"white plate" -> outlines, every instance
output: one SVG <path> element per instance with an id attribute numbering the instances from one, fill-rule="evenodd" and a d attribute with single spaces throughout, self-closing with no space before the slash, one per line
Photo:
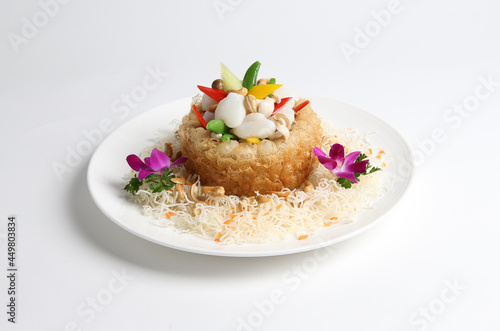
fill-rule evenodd
<path id="1" fill-rule="evenodd" d="M 105 139 L 95 152 L 90 162 L 88 170 L 88 184 L 91 195 L 97 205 L 105 215 L 121 227 L 138 236 L 156 243 L 173 248 L 191 252 L 212 255 L 246 257 L 269 256 L 296 253 L 315 249 L 343 241 L 360 233 L 376 223 L 396 204 L 408 187 L 413 173 L 413 163 L 411 150 L 399 133 L 386 123 L 371 114 L 350 105 L 324 97 L 300 94 L 309 98 L 312 106 L 319 116 L 330 120 L 335 127 L 354 128 L 360 133 L 377 132 L 370 136 L 372 144 L 386 151 L 387 165 L 383 170 L 383 182 L 387 189 L 383 196 L 375 202 L 374 208 L 360 213 L 357 219 L 353 222 L 322 230 L 317 234 L 303 240 L 292 239 L 277 243 L 244 245 L 225 245 L 189 234 L 182 234 L 173 229 L 159 227 L 153 224 L 150 218 L 143 215 L 141 207 L 127 200 L 123 188 L 126 183 L 122 176 L 131 170 L 125 160 L 127 155 L 136 154 L 154 143 L 155 135 L 160 129 L 164 129 L 173 119 L 181 119 L 189 110 L 191 99 L 187 98 L 163 105 L 146 112 L 132 119 L 117 129 Z"/>

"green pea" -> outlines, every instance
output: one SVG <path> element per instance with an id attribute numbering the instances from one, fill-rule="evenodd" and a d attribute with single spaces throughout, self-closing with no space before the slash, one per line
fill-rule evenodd
<path id="1" fill-rule="evenodd" d="M 223 134 L 229 131 L 229 127 L 225 124 L 223 120 L 219 120 L 215 119 L 208 122 L 206 128 L 211 131 L 216 133 Z"/>
<path id="2" fill-rule="evenodd" d="M 221 139 L 223 142 L 229 140 L 237 140 L 236 136 L 235 136 L 232 134 L 228 133 L 224 133 Z"/>
<path id="3" fill-rule="evenodd" d="M 249 90 L 256 84 L 258 74 L 261 64 L 259 61 L 256 61 L 248 68 L 245 74 L 241 85 Z"/>

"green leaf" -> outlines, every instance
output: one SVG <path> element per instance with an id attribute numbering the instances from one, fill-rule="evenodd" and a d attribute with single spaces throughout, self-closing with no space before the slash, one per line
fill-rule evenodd
<path id="1" fill-rule="evenodd" d="M 135 175 L 124 188 L 125 190 L 130 192 L 133 195 L 135 195 L 139 189 L 142 184 L 142 180 L 141 182 L 137 177 L 137 175 Z"/>
<path id="2" fill-rule="evenodd" d="M 373 166 L 369 163 L 367 163 L 367 165 L 366 170 L 362 173 L 360 174 L 365 175 L 367 175 L 373 173 L 377 171 L 380 171 L 381 169 L 377 167 L 371 167 Z"/>
<path id="3" fill-rule="evenodd" d="M 348 189 L 352 187 L 353 182 L 348 179 L 344 178 L 338 178 L 337 181 L 342 187 Z"/>
<path id="4" fill-rule="evenodd" d="M 157 181 L 161 178 L 159 176 L 154 173 L 153 173 L 149 175 L 143 180 L 147 183 L 154 182 L 152 181 Z"/>
<path id="5" fill-rule="evenodd" d="M 163 184 L 158 182 L 155 182 L 149 185 L 149 186 L 153 193 L 157 193 L 162 191 L 164 189 Z"/>
<path id="6" fill-rule="evenodd" d="M 175 176 L 169 169 L 166 169 L 161 179 L 161 181 L 165 190 L 168 190 L 172 188 L 175 184 L 172 180 Z"/>
<path id="7" fill-rule="evenodd" d="M 377 171 L 381 171 L 381 168 L 375 167 L 371 168 L 368 172 L 368 168 L 365 172 L 364 175 L 367 175 L 373 173 Z"/>
<path id="8" fill-rule="evenodd" d="M 157 193 L 162 191 L 164 190 L 168 190 L 174 186 L 175 185 L 171 180 L 174 176 L 170 170 L 166 168 L 161 178 L 160 176 L 156 174 L 152 174 L 147 177 L 146 178 L 144 182 L 149 183 L 149 187 L 152 191 L 153 193 Z"/>
<path id="9" fill-rule="evenodd" d="M 174 177 L 174 176 L 170 170 L 171 169 L 165 169 L 165 170 L 162 176 L 162 179 L 165 180 L 169 179 Z"/>
<path id="10" fill-rule="evenodd" d="M 354 161 L 357 162 L 361 161 L 367 158 L 367 155 L 363 153 L 362 153 L 357 157 L 358 158 Z"/>

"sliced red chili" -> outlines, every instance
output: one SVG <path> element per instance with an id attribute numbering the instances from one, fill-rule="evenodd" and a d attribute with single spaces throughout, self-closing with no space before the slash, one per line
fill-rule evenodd
<path id="1" fill-rule="evenodd" d="M 195 105 L 193 103 L 192 108 L 193 110 L 200 123 L 204 129 L 206 129 L 207 123 L 206 121 L 201 114 Z"/>
<path id="2" fill-rule="evenodd" d="M 228 93 L 226 91 L 222 90 L 215 89 L 198 85 L 197 87 L 199 88 L 201 92 L 205 93 L 205 94 L 214 100 L 218 103 L 219 102 L 223 99 L 227 97 Z"/>
<path id="3" fill-rule="evenodd" d="M 295 107 L 293 108 L 295 112 L 298 112 L 299 111 L 309 104 L 310 101 L 308 100 L 306 100 Z"/>
<path id="4" fill-rule="evenodd" d="M 287 98 L 282 98 L 280 103 L 275 103 L 274 111 L 273 112 L 271 115 L 272 116 L 282 108 L 292 97 L 285 97 Z"/>

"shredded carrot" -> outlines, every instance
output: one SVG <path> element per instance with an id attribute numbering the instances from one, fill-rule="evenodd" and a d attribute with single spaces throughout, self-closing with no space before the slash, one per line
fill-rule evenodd
<path id="1" fill-rule="evenodd" d="M 257 218 L 255 217 L 251 217 L 254 219 L 252 220 L 257 220 Z"/>
<path id="2" fill-rule="evenodd" d="M 174 144 L 171 142 L 167 143 L 172 146 Z"/>
<path id="3" fill-rule="evenodd" d="M 276 208 L 276 210 L 278 210 L 282 208 L 283 206 L 283 204 L 279 204 Z"/>
<path id="4" fill-rule="evenodd" d="M 220 242 L 222 240 L 220 240 L 222 236 L 222 234 L 223 233 L 219 232 L 216 237 L 215 240 L 216 242 Z"/>
<path id="5" fill-rule="evenodd" d="M 376 156 L 377 159 L 380 159 L 381 157 L 380 153 L 379 155 Z"/>
<path id="6" fill-rule="evenodd" d="M 231 223 L 235 221 L 233 219 L 229 219 L 227 220 L 222 224 L 226 224 L 226 225 Z"/>
<path id="7" fill-rule="evenodd" d="M 234 206 L 231 205 L 230 208 L 234 210 Z"/>
<path id="8" fill-rule="evenodd" d="M 386 165 L 385 161 L 382 165 L 384 168 Z"/>
<path id="9" fill-rule="evenodd" d="M 228 216 L 232 219 L 234 219 L 237 215 L 233 213 L 232 213 Z"/>
<path id="10" fill-rule="evenodd" d="M 263 215 L 266 216 L 267 216 L 271 213 L 269 212 L 267 212 Z"/>
<path id="11" fill-rule="evenodd" d="M 383 150 L 379 151 L 379 154 L 384 154 L 385 152 L 386 151 Z"/>
<path id="12" fill-rule="evenodd" d="M 369 154 L 372 154 L 372 150 L 373 149 L 369 148 Z"/>
<path id="13" fill-rule="evenodd" d="M 299 236 L 298 240 L 302 240 L 308 238 L 308 235 L 303 235 Z"/>
<path id="14" fill-rule="evenodd" d="M 331 226 L 333 224 L 330 222 L 324 222 L 324 226 L 327 227 Z"/>
<path id="15" fill-rule="evenodd" d="M 336 217 L 331 217 L 330 220 L 338 220 L 338 218 Z"/>
<path id="16" fill-rule="evenodd" d="M 177 215 L 175 214 L 177 213 L 172 212 L 169 212 L 165 213 L 165 214 L 168 220 L 170 217 Z"/>

